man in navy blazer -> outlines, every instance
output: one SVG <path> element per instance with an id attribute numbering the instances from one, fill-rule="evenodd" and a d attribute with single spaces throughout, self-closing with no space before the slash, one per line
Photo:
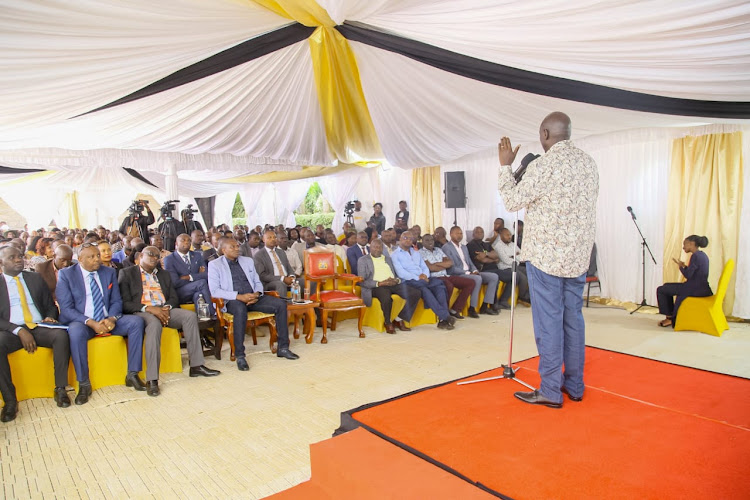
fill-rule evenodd
<path id="1" fill-rule="evenodd" d="M 356 274 L 358 268 L 357 263 L 359 258 L 370 253 L 369 249 L 367 232 L 361 231 L 357 233 L 357 244 L 347 249 L 347 259 L 352 273 Z"/>
<path id="2" fill-rule="evenodd" d="M 237 365 L 240 371 L 250 370 L 246 360 L 244 344 L 248 311 L 257 311 L 274 314 L 276 321 L 278 340 L 277 356 L 293 360 L 299 357 L 289 349 L 289 339 L 286 301 L 263 293 L 263 285 L 255 268 L 253 258 L 240 256 L 239 243 L 233 238 L 224 238 L 221 244 L 222 256 L 209 262 L 208 278 L 211 296 L 225 300 L 226 311 L 234 316 L 234 340 Z"/>
<path id="3" fill-rule="evenodd" d="M 175 252 L 165 257 L 163 262 L 165 270 L 169 272 L 172 282 L 177 292 L 178 299 L 181 304 L 194 303 L 198 313 L 198 299 L 201 294 L 208 305 L 210 317 L 215 318 L 215 312 L 212 302 L 212 298 L 208 284 L 208 275 L 206 265 L 201 252 L 195 251 L 190 251 L 191 239 L 187 234 L 181 234 L 176 239 Z"/>
<path id="4" fill-rule="evenodd" d="M 498 282 L 498 277 L 495 273 L 479 272 L 470 258 L 467 246 L 461 243 L 463 236 L 462 228 L 455 226 L 450 231 L 451 240 L 442 242 L 441 250 L 453 261 L 453 267 L 448 270 L 449 274 L 469 278 L 475 280 L 475 285 L 471 295 L 468 315 L 474 318 L 478 317 L 476 309 L 478 304 L 479 292 L 482 283 L 487 284 L 487 288 L 484 297 L 484 302 L 478 312 L 482 314 L 495 315 L 500 314 L 493 306 L 497 292 Z"/>
<path id="5" fill-rule="evenodd" d="M 125 380 L 125 385 L 140 391 L 146 391 L 145 385 L 138 375 L 142 368 L 142 356 L 144 325 L 143 319 L 133 315 L 122 315 L 122 303 L 116 273 L 113 268 L 101 266 L 100 253 L 96 243 L 82 245 L 77 264 L 59 271 L 56 295 L 61 312 L 59 320 L 63 324 L 68 325 L 71 353 L 79 385 L 79 392 L 74 402 L 79 405 L 87 403 L 92 391 L 89 376 L 87 342 L 96 336 L 117 335 L 128 337 L 128 373 Z"/>

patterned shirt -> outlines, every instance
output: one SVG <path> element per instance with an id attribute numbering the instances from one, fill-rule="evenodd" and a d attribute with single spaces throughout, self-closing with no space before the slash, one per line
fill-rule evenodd
<path id="1" fill-rule="evenodd" d="M 146 306 L 156 306 L 161 307 L 167 302 L 161 288 L 160 284 L 156 275 L 156 268 L 152 273 L 148 273 L 141 267 L 141 276 L 143 292 L 142 294 L 141 303 Z"/>
<path id="2" fill-rule="evenodd" d="M 419 252 L 423 259 L 428 262 L 432 264 L 439 263 L 443 261 L 446 256 L 443 251 L 439 248 L 435 247 L 432 252 L 424 248 L 420 249 Z M 448 276 L 447 270 L 441 270 L 439 271 L 430 271 L 429 276 L 434 277 L 441 277 Z"/>
<path id="3" fill-rule="evenodd" d="M 529 164 L 525 175 L 519 183 L 515 183 L 510 166 L 502 166 L 499 173 L 498 188 L 508 210 L 513 211 L 525 208 L 526 212 L 521 260 L 530 262 L 545 273 L 560 277 L 577 277 L 587 271 L 595 235 L 596 217 L 596 207 L 599 184 L 597 165 L 590 156 L 578 148 L 568 139 L 556 143 L 542 156 Z"/>

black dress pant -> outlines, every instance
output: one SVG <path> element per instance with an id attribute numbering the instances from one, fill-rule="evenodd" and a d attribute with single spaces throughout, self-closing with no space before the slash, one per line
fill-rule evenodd
<path id="1" fill-rule="evenodd" d="M 393 300 L 391 295 L 395 294 L 404 299 L 406 303 L 402 309 L 395 315 L 408 322 L 411 320 L 412 316 L 421 297 L 420 291 L 416 288 L 404 286 L 402 283 L 397 285 L 383 286 L 372 288 L 372 296 L 380 301 L 382 311 L 385 319 L 385 323 L 390 323 L 392 318 L 392 312 Z"/>
<path id="2" fill-rule="evenodd" d="M 486 267 L 482 269 L 482 272 L 489 272 L 497 275 L 499 281 L 505 283 L 505 286 L 499 298 L 494 303 L 505 303 L 507 304 L 511 296 L 512 272 L 510 268 L 501 270 L 497 268 L 493 269 L 487 269 Z"/>
<path id="3" fill-rule="evenodd" d="M 30 331 L 38 347 L 52 348 L 54 365 L 56 387 L 66 387 L 68 382 L 68 368 L 71 354 L 68 334 L 64 329 L 54 328 L 38 327 Z M 6 404 L 10 401 L 16 401 L 16 391 L 12 381 L 8 355 L 23 348 L 21 341 L 18 336 L 9 331 L 0 331 L 0 391 Z"/>
<path id="4" fill-rule="evenodd" d="M 248 311 L 256 311 L 273 314 L 275 315 L 278 345 L 278 350 L 289 348 L 289 343 L 287 305 L 286 301 L 279 298 L 264 294 L 260 296 L 257 302 L 249 305 L 237 300 L 230 300 L 226 301 L 227 312 L 233 315 L 234 321 L 234 332 L 235 352 L 236 358 L 245 357 L 245 348 L 244 344 L 247 321 Z"/>

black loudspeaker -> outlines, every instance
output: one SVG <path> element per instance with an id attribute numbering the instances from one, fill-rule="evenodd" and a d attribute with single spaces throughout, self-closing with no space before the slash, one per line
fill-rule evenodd
<path id="1" fill-rule="evenodd" d="M 445 208 L 466 208 L 466 202 L 465 176 L 463 171 L 456 172 L 445 172 Z"/>

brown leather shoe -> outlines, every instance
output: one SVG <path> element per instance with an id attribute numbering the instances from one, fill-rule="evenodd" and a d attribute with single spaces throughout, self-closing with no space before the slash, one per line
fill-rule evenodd
<path id="1" fill-rule="evenodd" d="M 395 329 L 392 323 L 384 323 L 384 325 L 386 333 L 391 334 L 396 334 Z"/>
<path id="2" fill-rule="evenodd" d="M 394 323 L 399 330 L 402 331 L 411 331 L 411 328 L 410 328 L 405 325 L 405 321 L 401 320 L 402 321 L 398 321 L 394 322 Z"/>

